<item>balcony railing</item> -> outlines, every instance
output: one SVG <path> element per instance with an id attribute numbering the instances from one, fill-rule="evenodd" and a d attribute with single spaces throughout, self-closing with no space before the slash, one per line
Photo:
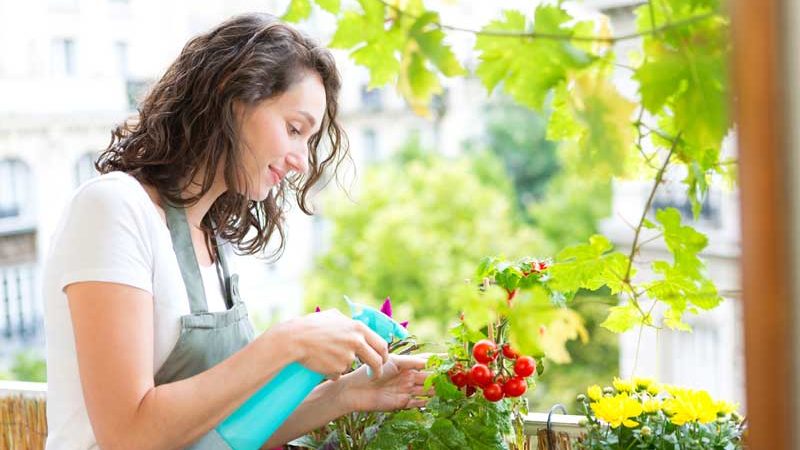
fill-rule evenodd
<path id="1" fill-rule="evenodd" d="M 28 342 L 40 336 L 43 325 L 42 311 L 38 298 L 37 267 L 35 263 L 22 263 L 8 266 L 0 266 L 0 341 L 11 341 Z"/>
<path id="2" fill-rule="evenodd" d="M 12 381 L 0 381 L 0 449 L 39 450 L 43 448 L 46 438 L 47 429 L 45 409 L 46 405 L 46 384 Z M 553 414 L 550 418 L 551 436 L 555 437 L 552 448 L 546 444 L 548 413 L 531 413 L 525 419 L 525 432 L 529 439 L 529 449 L 550 450 L 570 450 L 570 441 L 578 437 L 581 431 L 579 424 L 581 416 Z"/>

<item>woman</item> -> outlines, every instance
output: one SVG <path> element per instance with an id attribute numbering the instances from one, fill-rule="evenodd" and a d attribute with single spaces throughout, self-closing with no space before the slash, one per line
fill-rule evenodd
<path id="1" fill-rule="evenodd" d="M 48 377 L 48 449 L 119 449 L 226 448 L 213 429 L 286 365 L 296 361 L 331 378 L 318 386 L 264 446 L 278 446 L 353 410 L 387 410 L 423 406 L 424 358 L 389 356 L 385 341 L 366 327 L 333 309 L 282 323 L 255 337 L 226 260 L 232 245 L 248 255 L 262 251 L 276 232 L 283 248 L 284 198 L 293 191 L 301 208 L 308 214 L 307 195 L 329 168 L 334 170 L 347 152 L 336 115 L 340 79 L 330 52 L 268 15 L 251 14 L 233 18 L 208 33 L 192 39 L 144 101 L 137 120 L 118 126 L 97 165 L 102 175 L 81 186 L 67 208 L 55 234 L 45 270 Z M 365 367 L 340 377 L 357 356 L 375 372 L 370 378 Z"/>

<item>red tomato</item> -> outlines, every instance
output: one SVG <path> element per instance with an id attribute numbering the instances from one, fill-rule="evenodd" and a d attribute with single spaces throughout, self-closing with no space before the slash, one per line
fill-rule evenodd
<path id="1" fill-rule="evenodd" d="M 476 387 L 469 385 L 466 388 L 466 395 L 467 397 L 471 397 L 476 391 Z"/>
<path id="2" fill-rule="evenodd" d="M 497 356 L 497 347 L 495 343 L 490 340 L 485 339 L 476 343 L 473 349 L 472 354 L 474 358 L 478 363 L 487 364 L 493 361 Z"/>
<path id="3" fill-rule="evenodd" d="M 518 377 L 514 377 L 506 382 L 503 386 L 503 393 L 508 397 L 518 397 L 522 395 L 526 392 L 527 388 L 527 384 L 523 378 Z"/>
<path id="4" fill-rule="evenodd" d="M 453 374 L 450 378 L 452 383 L 459 388 L 467 385 L 468 381 L 468 377 L 466 373 L 462 371 Z"/>
<path id="5" fill-rule="evenodd" d="M 520 356 L 516 361 L 514 365 L 514 370 L 517 375 L 521 377 L 526 377 L 532 375 L 536 369 L 536 365 L 535 361 L 532 357 L 528 356 Z"/>
<path id="6" fill-rule="evenodd" d="M 513 349 L 511 347 L 509 343 L 506 343 L 502 345 L 502 352 L 505 357 L 509 359 L 515 359 L 519 357 L 519 353 Z"/>
<path id="7" fill-rule="evenodd" d="M 492 383 L 483 389 L 483 394 L 485 399 L 491 402 L 496 402 L 502 399 L 504 396 L 503 390 L 500 384 Z"/>
<path id="8" fill-rule="evenodd" d="M 489 367 L 480 363 L 476 363 L 470 370 L 470 378 L 474 383 L 476 385 L 483 388 L 491 383 L 494 375 Z"/>

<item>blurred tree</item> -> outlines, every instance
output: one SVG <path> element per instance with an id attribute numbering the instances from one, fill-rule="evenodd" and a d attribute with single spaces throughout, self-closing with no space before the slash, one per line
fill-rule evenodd
<path id="1" fill-rule="evenodd" d="M 0 370 L 0 380 L 9 380 L 39 382 L 46 382 L 46 361 L 35 350 L 26 350 L 15 353 L 14 360 L 9 371 Z"/>
<path id="2" fill-rule="evenodd" d="M 480 156 L 479 149 L 483 148 L 502 162 L 508 178 L 512 180 L 516 200 L 522 216 L 556 249 L 584 241 L 597 231 L 598 221 L 611 213 L 611 182 L 606 178 L 573 176 L 571 172 L 562 170 L 555 143 L 546 139 L 547 118 L 533 110 L 516 105 L 504 97 L 486 107 L 486 136 L 466 144 L 470 153 Z M 537 388 L 529 397 L 533 410 L 547 411 L 555 402 L 565 404 L 574 412 L 578 406 L 574 399 L 576 387 L 592 384 L 598 379 L 610 379 L 618 373 L 619 348 L 617 336 L 600 326 L 614 300 L 603 291 L 584 296 L 574 303 L 574 309 L 583 317 L 590 340 L 586 345 L 574 339 L 566 344 L 572 360 L 570 364 L 562 365 L 549 364 Z"/>
<path id="3" fill-rule="evenodd" d="M 513 204 L 513 187 L 500 162 L 488 154 L 472 157 L 448 159 L 421 148 L 417 141 L 412 140 L 389 161 L 373 166 L 365 172 L 354 203 L 342 195 L 329 197 L 326 202 L 326 216 L 332 223 L 331 244 L 327 252 L 319 258 L 309 277 L 305 308 L 310 311 L 317 305 L 328 306 L 341 305 L 342 294 L 376 300 L 391 295 L 399 318 L 409 319 L 416 334 L 438 339 L 458 314 L 450 300 L 460 281 L 471 276 L 478 260 L 485 255 L 502 253 L 512 257 L 527 255 L 547 255 L 551 249 L 537 233 L 518 220 Z"/>
<path id="4" fill-rule="evenodd" d="M 547 123 L 544 115 L 514 103 L 506 97 L 500 96 L 498 100 L 489 102 L 485 109 L 486 133 L 482 138 L 465 143 L 466 150 L 474 152 L 485 149 L 496 155 L 502 163 L 514 187 L 519 208 L 527 217 L 527 209 L 530 204 L 543 198 L 549 181 L 559 172 L 559 163 L 556 151 L 557 145 L 545 139 Z"/>

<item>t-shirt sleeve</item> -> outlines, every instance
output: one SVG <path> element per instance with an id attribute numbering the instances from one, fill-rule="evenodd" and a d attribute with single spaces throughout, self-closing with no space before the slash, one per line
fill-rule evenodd
<path id="1" fill-rule="evenodd" d="M 120 283 L 153 293 L 153 249 L 145 216 L 145 205 L 141 194 L 126 180 L 110 178 L 94 180 L 77 192 L 65 213 L 61 230 L 54 243 L 53 254 L 57 256 L 60 275 L 59 286 L 62 290 L 70 284 L 83 281 L 98 281 Z"/>

